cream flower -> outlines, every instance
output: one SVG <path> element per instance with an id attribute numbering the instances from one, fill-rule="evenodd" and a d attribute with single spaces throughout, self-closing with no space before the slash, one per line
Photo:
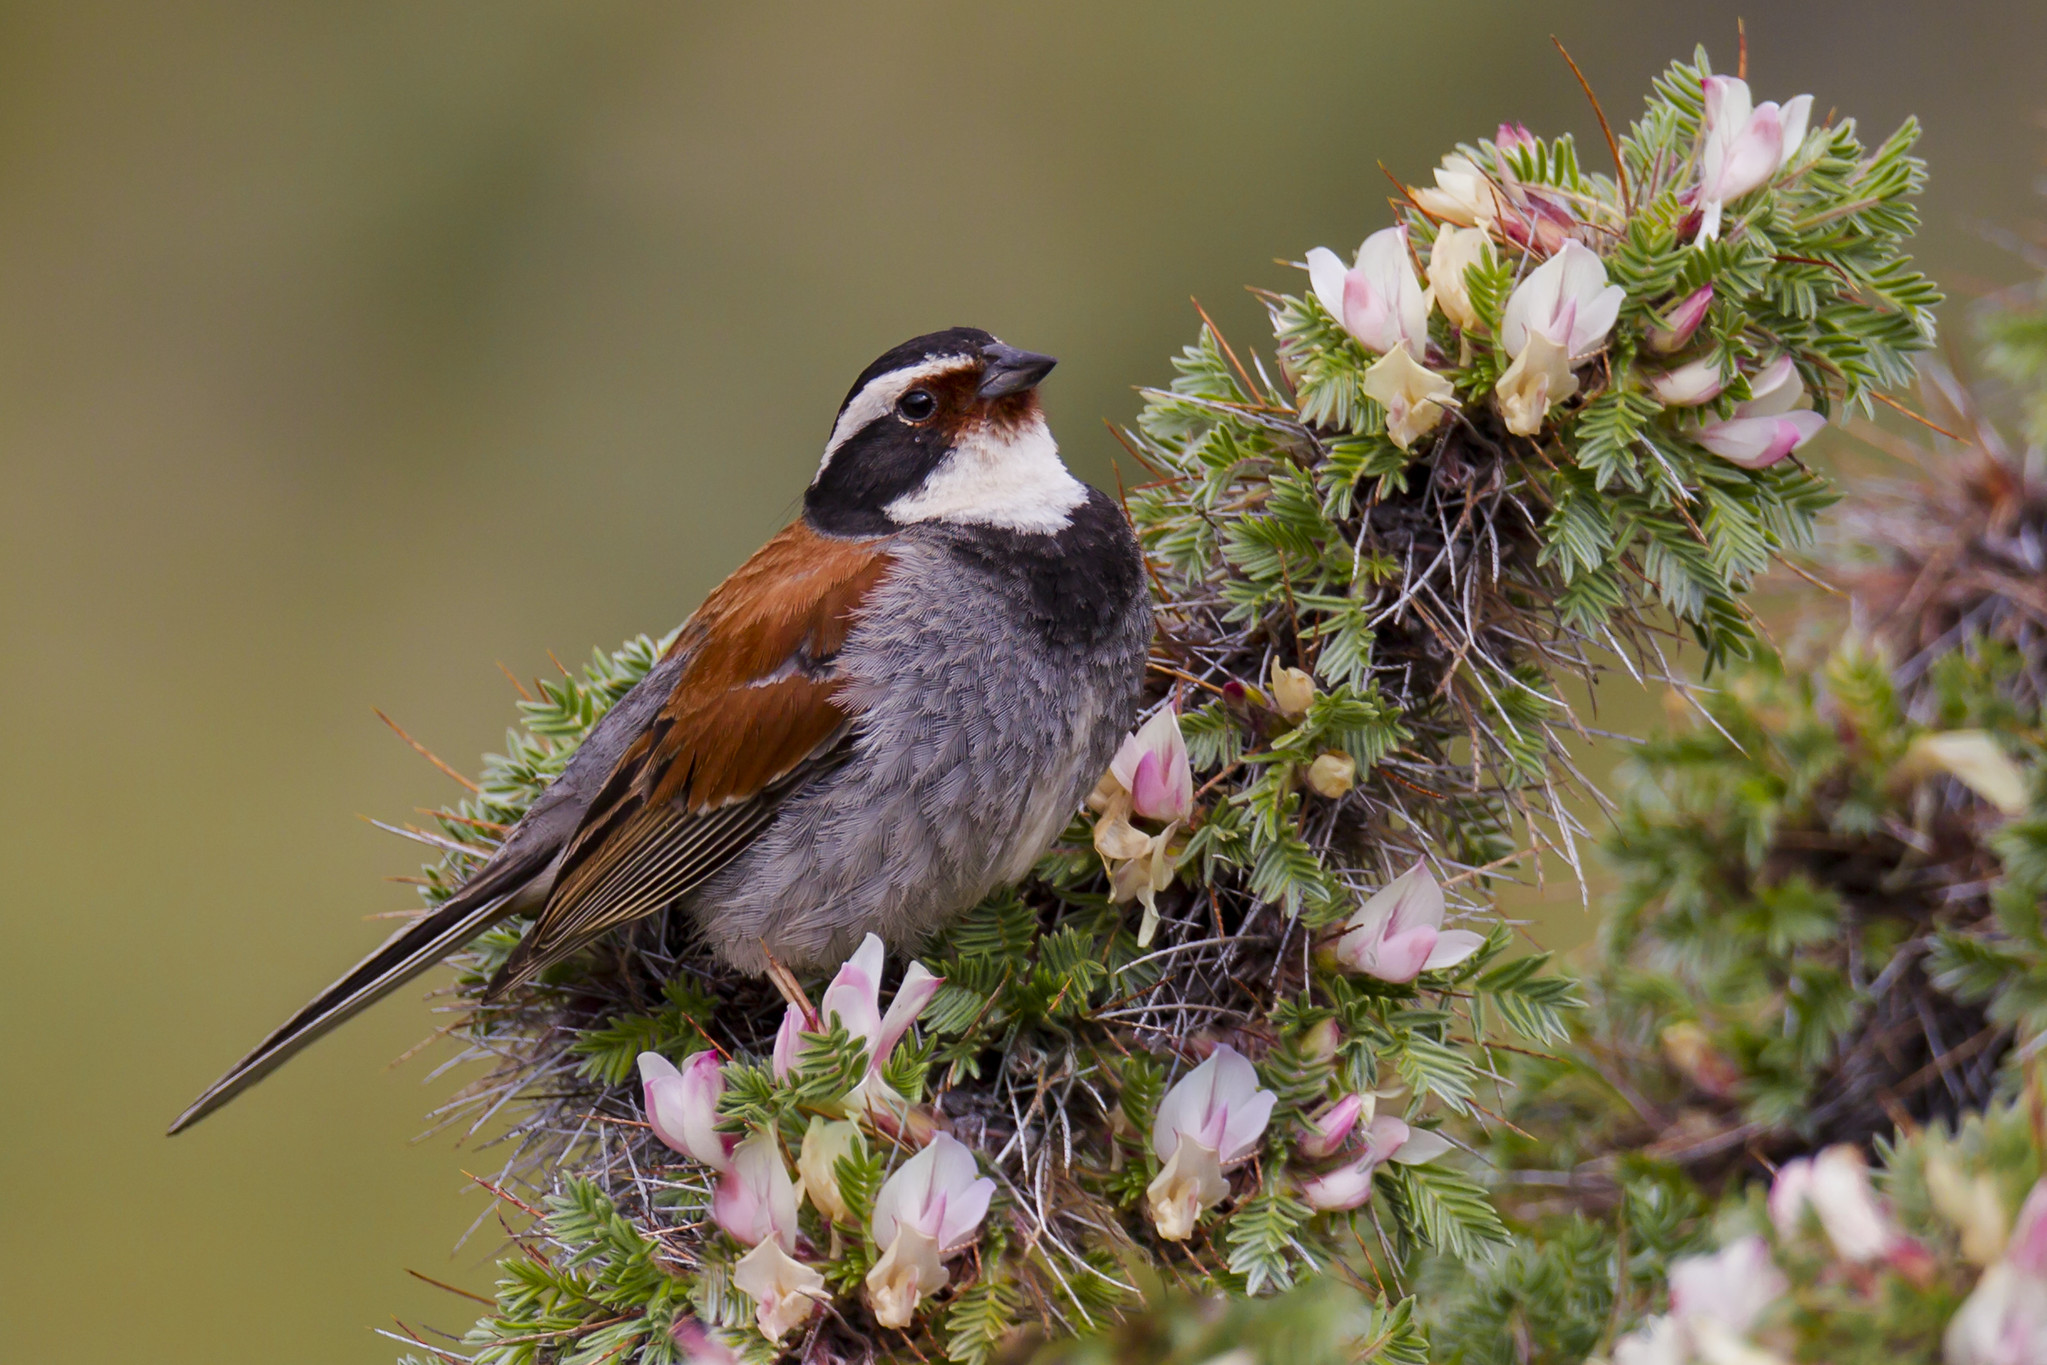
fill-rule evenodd
<path id="1" fill-rule="evenodd" d="M 1509 432 L 1530 437 L 1540 432 L 1550 406 L 1576 394 L 1579 385 L 1565 349 L 1541 333 L 1535 333 L 1495 385 L 1495 398 Z"/>
<path id="2" fill-rule="evenodd" d="M 1411 448 L 1415 440 L 1438 426 L 1449 407 L 1456 405 L 1453 386 L 1445 377 L 1419 364 L 1405 349 L 1397 347 L 1389 351 L 1367 369 L 1362 386 L 1365 394 L 1386 408 L 1386 434 L 1404 451 Z"/>
<path id="3" fill-rule="evenodd" d="M 1497 220 L 1503 212 L 1499 194 L 1483 170 L 1463 154 L 1452 154 L 1445 157 L 1434 173 L 1435 188 L 1414 188 L 1410 192 L 1416 204 L 1433 216 L 1464 227 L 1483 227 Z"/>
<path id="4" fill-rule="evenodd" d="M 732 1283 L 755 1300 L 758 1329 L 769 1341 L 779 1343 L 784 1335 L 807 1320 L 820 1302 L 829 1298 L 821 1272 L 787 1254 L 777 1241 L 765 1240 L 734 1264 Z"/>
<path id="5" fill-rule="evenodd" d="M 851 1215 L 838 1184 L 836 1166 L 839 1158 L 857 1155 L 864 1145 L 858 1125 L 850 1121 L 828 1121 L 820 1116 L 813 1116 L 804 1137 L 797 1163 L 801 1191 L 830 1222 L 851 1223 Z"/>
<path id="6" fill-rule="evenodd" d="M 1912 740 L 1900 767 L 1909 772 L 1942 771 L 1955 778 L 2005 816 L 2024 815 L 2030 807 L 2029 785 L 2023 772 L 1991 735 L 1981 730 L 1961 730 L 1922 735 Z"/>
<path id="7" fill-rule="evenodd" d="M 1490 235 L 1483 229 L 1475 227 L 1446 227 L 1438 234 L 1432 247 L 1427 268 L 1427 277 L 1433 302 L 1453 324 L 1464 330 L 1481 325 L 1471 299 L 1465 272 L 1473 267 L 1490 264 L 1495 254 Z"/>

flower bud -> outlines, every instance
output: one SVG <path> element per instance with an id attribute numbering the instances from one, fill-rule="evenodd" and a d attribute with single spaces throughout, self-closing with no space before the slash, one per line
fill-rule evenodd
<path id="1" fill-rule="evenodd" d="M 855 1154 L 863 1145 L 858 1126 L 850 1121 L 829 1121 L 814 1115 L 803 1140 L 797 1165 L 803 1193 L 828 1220 L 845 1224 L 852 1221 L 837 1180 L 836 1165 L 839 1158 Z"/>
<path id="2" fill-rule="evenodd" d="M 1344 796 L 1354 787 L 1356 779 L 1356 763 L 1348 754 L 1332 751 L 1318 756 L 1308 768 L 1306 780 L 1310 788 L 1323 797 L 1334 800 Z"/>
<path id="3" fill-rule="evenodd" d="M 1311 675 L 1299 668 L 1281 666 L 1275 662 L 1271 677 L 1271 697 L 1276 709 L 1287 719 L 1297 720 L 1306 713 L 1316 694 L 1316 688 Z"/>
<path id="4" fill-rule="evenodd" d="M 1708 283 L 1681 300 L 1665 319 L 1649 328 L 1646 337 L 1647 348 L 1659 354 L 1670 354 L 1685 348 L 1707 315 L 1714 298 L 1714 287 Z"/>

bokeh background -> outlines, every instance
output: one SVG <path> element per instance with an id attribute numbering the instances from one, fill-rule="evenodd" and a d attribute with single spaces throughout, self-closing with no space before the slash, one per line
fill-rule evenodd
<path id="1" fill-rule="evenodd" d="M 1451 144 L 1510 118 L 1578 134 L 1588 162 L 1603 164 L 1594 123 L 1548 36 L 1562 36 L 1619 119 L 1665 61 L 1704 39 L 1731 70 L 1737 6 L 1722 3 L 892 4 L 351 3 L 65 4 L 0 7 L 0 735 L 0 915 L 8 951 L 0 986 L 0 1354 L 17 1361 L 389 1360 L 391 1316 L 460 1327 L 474 1307 L 407 1277 L 406 1269 L 485 1289 L 493 1237 L 450 1249 L 483 1205 L 458 1172 L 489 1160 L 411 1137 L 444 1090 L 423 1059 L 387 1066 L 434 1024 L 414 991 L 387 1003 L 185 1138 L 160 1129 L 215 1072 L 383 934 L 363 916 L 408 905 L 413 851 L 356 821 L 444 799 L 450 789 L 370 715 L 378 705 L 467 767 L 512 717 L 498 660 L 526 675 L 675 621 L 793 511 L 845 384 L 874 353 L 923 329 L 968 322 L 1066 358 L 1046 396 L 1075 467 L 1113 488 L 1108 434 L 1192 331 L 1194 294 L 1242 341 L 1259 332 L 1242 285 L 1295 286 L 1281 259 L 1321 242 L 1347 250 L 1386 218 L 1379 162 L 1413 181 Z M 1916 111 L 1934 173 L 1922 254 L 1959 296 L 2021 271 L 1982 231 L 2031 218 L 2047 8 L 2036 4 L 1777 3 L 1748 15 L 1758 97 L 1810 92 L 1880 135 Z M 1574 895 L 1543 920 L 1560 943 L 1583 933 Z"/>

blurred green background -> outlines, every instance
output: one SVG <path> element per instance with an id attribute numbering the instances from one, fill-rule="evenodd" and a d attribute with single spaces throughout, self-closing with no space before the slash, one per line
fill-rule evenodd
<path id="1" fill-rule="evenodd" d="M 923 329 L 968 322 L 1066 358 L 1046 397 L 1076 468 L 1113 487 L 1106 432 L 1193 330 L 1193 293 L 1242 341 L 1258 331 L 1242 285 L 1295 286 L 1274 258 L 1354 244 L 1386 218 L 1378 163 L 1418 180 L 1450 144 L 1516 117 L 1604 158 L 1583 99 L 1547 39 L 1561 35 L 1620 120 L 1664 61 L 1704 39 L 1731 70 L 1737 6 L 1718 3 L 918 4 L 272 3 L 7 5 L 0 13 L 0 704 L 10 765 L 0 805 L 5 927 L 0 1355 L 15 1361 L 384 1360 L 391 1315 L 460 1327 L 474 1307 L 407 1278 L 405 1268 L 484 1288 L 492 1238 L 449 1249 L 481 1207 L 446 1139 L 407 1145 L 447 1082 L 422 1085 L 427 1063 L 385 1066 L 433 1026 L 415 992 L 389 1002 L 187 1137 L 166 1142 L 160 1129 L 208 1079 L 384 933 L 362 916 L 409 905 L 413 852 L 352 818 L 402 814 L 451 790 L 370 715 L 377 704 L 464 767 L 497 741 L 512 711 L 496 660 L 528 675 L 639 631 L 663 631 L 793 511 L 845 384 L 879 350 Z M 1917 111 L 1935 172 L 1923 256 L 1959 295 L 2019 271 L 1979 230 L 2029 218 L 2047 6 L 1775 3 L 1749 13 L 1758 98 L 1808 91 L 1880 134 Z M 1574 895 L 1553 934 L 1582 933 Z"/>

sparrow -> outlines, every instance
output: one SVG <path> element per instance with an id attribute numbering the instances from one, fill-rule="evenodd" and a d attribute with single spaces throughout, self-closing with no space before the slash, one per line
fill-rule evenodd
<path id="1" fill-rule="evenodd" d="M 997 887 L 1021 880 L 1078 809 L 1135 717 L 1153 623 L 1140 548 L 1118 505 L 1067 471 L 1036 392 L 1056 362 L 967 327 L 919 336 L 886 352 L 863 370 L 841 405 L 800 515 L 707 596 L 648 674 L 603 717 L 490 858 L 448 901 L 389 940 L 271 1034 L 195 1101 L 169 1129 L 176 1134 L 226 1103 L 308 1044 L 512 915 L 533 921 L 484 990 L 491 1002 L 620 926 L 675 907 L 719 958 L 745 972 L 825 970 L 842 962 L 870 931 L 906 952 Z"/>

